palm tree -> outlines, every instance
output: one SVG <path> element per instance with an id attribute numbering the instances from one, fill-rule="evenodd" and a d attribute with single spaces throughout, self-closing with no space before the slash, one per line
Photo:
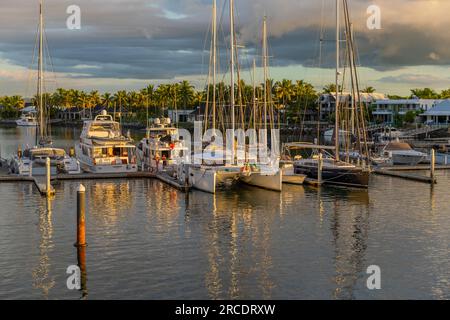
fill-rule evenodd
<path id="1" fill-rule="evenodd" d="M 326 85 L 323 89 L 323 93 L 329 94 L 334 93 L 336 93 L 336 85 L 334 83 Z M 342 88 L 339 84 L 339 92 L 342 91 Z"/>
<path id="2" fill-rule="evenodd" d="M 107 110 L 112 105 L 113 101 L 113 95 L 112 97 L 111 93 L 105 92 L 101 97 L 101 105 L 103 105 Z"/>
<path id="3" fill-rule="evenodd" d="M 122 117 L 122 108 L 127 105 L 128 101 L 128 95 L 126 91 L 122 90 L 115 93 L 114 98 L 115 108 L 119 107 L 120 117 Z M 116 108 L 115 111 L 114 113 L 116 113 Z"/>
<path id="4" fill-rule="evenodd" d="M 362 90 L 362 93 L 375 93 L 376 91 L 376 89 L 374 87 L 370 86 L 367 87 Z"/>
<path id="5" fill-rule="evenodd" d="M 421 99 L 437 99 L 439 98 L 439 94 L 437 94 L 437 92 L 430 88 L 424 88 L 422 89 L 413 89 L 411 90 L 412 96 L 410 97 L 417 97 Z"/>
<path id="6" fill-rule="evenodd" d="M 171 89 L 170 85 L 164 84 L 162 84 L 157 88 L 156 93 L 157 98 L 160 105 L 160 114 L 161 112 L 163 117 L 165 112 L 165 111 L 168 107 L 171 95 Z"/>
<path id="7" fill-rule="evenodd" d="M 179 84 L 179 94 L 181 102 L 184 108 L 185 109 L 186 109 L 190 106 L 191 106 L 193 98 L 194 98 L 194 88 L 188 81 L 184 81 Z"/>
<path id="8" fill-rule="evenodd" d="M 450 99 L 450 89 L 446 89 L 448 90 L 443 90 L 440 95 L 440 98 L 443 99 Z"/>

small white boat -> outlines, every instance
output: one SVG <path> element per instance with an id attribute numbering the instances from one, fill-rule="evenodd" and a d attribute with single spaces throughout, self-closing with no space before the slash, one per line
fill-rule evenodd
<path id="1" fill-rule="evenodd" d="M 396 141 L 398 142 L 391 142 L 385 146 L 382 152 L 382 156 L 385 158 L 390 159 L 391 164 L 396 165 L 405 165 L 414 166 L 427 159 L 427 154 L 412 149 L 412 148 L 408 143 L 402 142 Z"/>
<path id="2" fill-rule="evenodd" d="M 77 158 L 80 163 L 82 168 L 85 172 L 96 173 L 132 173 L 138 170 L 136 154 L 136 147 L 132 144 L 133 140 L 129 137 L 123 136 L 119 123 L 113 120 L 112 116 L 108 115 L 104 110 L 101 115 L 97 116 L 94 120 L 85 121 L 83 129 L 80 138 L 80 143 L 76 145 L 75 149 Z"/>
<path id="3" fill-rule="evenodd" d="M 17 126 L 22 127 L 35 127 L 39 124 L 38 123 L 36 116 L 36 112 L 35 111 L 31 111 L 29 112 L 23 112 L 20 118 L 17 120 L 16 121 Z"/>

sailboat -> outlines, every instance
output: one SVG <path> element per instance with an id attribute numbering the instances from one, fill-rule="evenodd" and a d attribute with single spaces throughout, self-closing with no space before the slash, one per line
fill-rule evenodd
<path id="1" fill-rule="evenodd" d="M 19 149 L 16 155 L 14 155 L 10 161 L 10 172 L 14 174 L 23 175 L 44 175 L 46 172 L 46 159 L 49 158 L 51 162 L 51 174 L 54 175 L 58 173 L 77 174 L 81 173 L 80 164 L 74 157 L 67 155 L 64 149 L 56 148 L 53 147 L 48 120 L 47 108 L 44 97 L 45 93 L 44 84 L 44 27 L 43 0 L 40 0 L 39 21 L 39 39 L 38 70 L 38 75 L 37 94 L 36 98 L 38 113 L 38 124 L 36 128 L 36 144 L 34 148 L 27 147 L 23 152 Z"/>
<path id="2" fill-rule="evenodd" d="M 341 71 L 340 70 L 340 22 L 341 0 L 336 0 L 336 76 L 335 80 L 336 92 L 335 123 L 334 132 L 340 134 L 334 134 L 334 140 L 335 144 L 333 148 L 317 145 L 300 144 L 296 147 L 301 147 L 315 150 L 314 155 L 310 158 L 298 160 L 294 162 L 295 172 L 299 174 L 304 174 L 309 178 L 318 180 L 321 175 L 320 183 L 363 188 L 368 188 L 370 175 L 370 167 L 365 167 L 349 163 L 349 159 L 342 161 L 340 152 L 342 131 L 340 126 L 341 120 L 341 110 L 342 108 L 339 89 Z M 359 95 L 359 89 L 356 68 L 356 64 L 355 51 L 348 9 L 347 2 L 343 0 L 344 8 L 348 59 L 350 66 L 353 98 L 351 112 L 352 116 L 351 121 L 347 119 L 347 123 L 359 119 L 359 123 L 361 127 L 356 126 L 355 131 L 358 136 L 363 135 L 362 139 L 357 139 L 361 155 L 365 152 L 367 159 L 369 154 L 365 134 L 364 117 L 361 104 L 359 109 L 360 113 L 356 112 L 356 108 L 355 101 L 361 101 L 357 95 Z M 348 146 L 352 143 L 348 141 L 344 144 Z M 347 150 L 346 154 L 347 158 L 351 151 Z M 350 124 L 353 128 L 354 121 Z M 330 151 L 334 151 L 334 155 L 330 153 Z"/>
<path id="3" fill-rule="evenodd" d="M 238 165 L 235 159 L 234 148 L 228 151 L 232 153 L 231 157 L 232 163 L 226 165 L 227 151 L 224 146 L 215 141 L 216 133 L 217 100 L 216 91 L 217 55 L 217 5 L 216 0 L 213 0 L 212 13 L 211 59 L 210 72 L 211 77 L 208 78 L 208 90 L 212 86 L 213 90 L 212 105 L 212 126 L 213 134 L 211 138 L 211 143 L 206 147 L 202 153 L 194 153 L 193 158 L 195 164 L 185 165 L 179 168 L 178 177 L 181 182 L 186 182 L 192 187 L 202 191 L 214 194 L 220 189 L 232 187 L 237 183 L 242 166 Z M 230 103 L 232 131 L 235 132 L 235 90 L 234 86 L 235 60 L 234 19 L 234 1 L 230 0 L 230 31 L 231 61 L 230 65 L 231 83 Z M 205 132 L 209 122 L 209 114 L 205 115 Z M 209 101 L 207 101 L 207 106 L 209 105 Z M 210 82 L 212 77 L 212 84 Z"/>
<path id="4" fill-rule="evenodd" d="M 280 160 L 277 156 L 270 158 L 263 159 L 260 154 L 257 163 L 251 163 L 249 160 L 244 167 L 240 175 L 240 180 L 249 185 L 258 187 L 274 191 L 282 191 L 282 187 L 283 173 L 280 169 Z M 264 80 L 264 109 L 263 113 L 264 127 L 264 134 L 263 141 L 260 141 L 263 145 L 264 150 L 267 146 L 267 135 L 268 125 L 267 120 L 269 115 L 268 108 L 268 97 L 271 91 L 268 85 L 268 58 L 267 33 L 267 17 L 264 17 L 263 22 L 263 58 Z M 276 156 L 275 148 L 279 148 L 276 141 L 277 137 L 272 136 L 272 150 Z M 256 108 L 256 104 L 254 103 L 252 108 Z M 256 127 L 256 117 L 254 122 Z M 253 76 L 255 79 L 255 70 Z M 256 114 L 254 111 L 254 118 Z"/>

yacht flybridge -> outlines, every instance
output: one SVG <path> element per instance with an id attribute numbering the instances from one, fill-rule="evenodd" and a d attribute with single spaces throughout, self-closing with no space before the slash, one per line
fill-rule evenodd
<path id="1" fill-rule="evenodd" d="M 80 138 L 80 143 L 75 147 L 77 159 L 78 159 L 84 172 L 95 173 L 126 173 L 137 172 L 138 168 L 136 161 L 136 148 L 133 144 L 133 140 L 129 137 L 125 137 L 122 133 L 120 124 L 113 120 L 112 116 L 108 115 L 105 110 L 99 115 L 93 120 L 84 121 L 84 126 Z"/>

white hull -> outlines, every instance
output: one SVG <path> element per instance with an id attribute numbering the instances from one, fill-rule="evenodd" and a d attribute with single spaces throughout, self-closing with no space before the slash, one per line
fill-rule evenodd
<path id="1" fill-rule="evenodd" d="M 283 174 L 281 170 L 279 170 L 275 173 L 254 172 L 244 173 L 240 176 L 241 181 L 249 185 L 269 190 L 276 191 L 282 191 Z"/>
<path id="2" fill-rule="evenodd" d="M 29 122 L 20 120 L 16 120 L 16 122 L 17 126 L 22 127 L 36 127 L 38 125 L 37 122 Z"/>
<path id="3" fill-rule="evenodd" d="M 295 174 L 295 169 L 293 164 L 291 163 L 285 163 L 281 165 L 282 169 L 282 182 L 286 184 L 288 184 L 303 185 L 305 180 L 306 180 L 306 176 L 301 174 Z"/>
<path id="4" fill-rule="evenodd" d="M 413 166 L 418 165 L 418 164 L 426 159 L 426 155 L 424 154 L 413 155 L 401 154 L 397 154 L 393 153 L 392 156 L 392 163 L 395 165 L 406 165 Z"/>
<path id="5" fill-rule="evenodd" d="M 288 184 L 299 185 L 303 185 L 306 179 L 306 177 L 305 175 L 295 174 L 293 175 L 283 175 L 282 180 L 283 183 Z"/>
<path id="6" fill-rule="evenodd" d="M 225 188 L 233 186 L 238 179 L 239 175 L 239 171 L 233 169 L 237 168 L 214 167 L 202 166 L 189 166 L 189 173 L 188 177 L 189 181 L 189 185 L 198 190 L 213 194 L 219 189 Z"/>
<path id="7" fill-rule="evenodd" d="M 11 173 L 16 174 L 22 176 L 45 176 L 47 173 L 46 165 L 42 161 L 38 160 L 33 161 L 28 159 L 19 159 L 15 156 L 10 163 L 10 169 Z M 57 166 L 59 166 L 62 172 L 66 174 L 72 175 L 81 174 L 81 168 L 80 163 L 73 158 L 68 157 L 61 162 L 57 163 L 53 162 L 50 167 L 50 173 L 53 177 L 60 173 Z"/>
<path id="8" fill-rule="evenodd" d="M 137 164 L 130 164 L 116 165 L 110 164 L 106 165 L 102 164 L 94 164 L 93 159 L 90 158 L 82 154 L 82 152 L 79 146 L 76 146 L 76 152 L 77 158 L 80 164 L 83 171 L 88 173 L 103 174 L 127 173 L 134 173 L 138 171 L 138 168 Z"/>

